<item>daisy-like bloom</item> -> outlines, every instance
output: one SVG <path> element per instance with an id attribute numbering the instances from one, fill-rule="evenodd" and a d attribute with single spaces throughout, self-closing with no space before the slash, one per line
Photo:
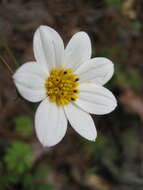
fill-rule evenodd
<path id="1" fill-rule="evenodd" d="M 33 46 L 34 54 L 36 61 L 27 62 L 17 69 L 13 76 L 14 82 L 18 90 L 22 97 L 29 101 L 34 102 L 42 101 L 38 107 L 35 116 L 35 123 L 36 133 L 43 146 L 53 146 L 60 142 L 66 133 L 68 120 L 75 131 L 88 140 L 95 141 L 97 134 L 94 123 L 89 113 L 100 115 L 109 113 L 114 110 L 117 104 L 116 100 L 112 93 L 102 86 L 112 77 L 114 70 L 113 62 L 106 58 L 91 58 L 91 43 L 88 35 L 84 32 L 78 32 L 72 37 L 65 49 L 64 46 L 63 41 L 58 33 L 53 29 L 47 26 L 40 26 L 36 31 L 34 35 Z"/>

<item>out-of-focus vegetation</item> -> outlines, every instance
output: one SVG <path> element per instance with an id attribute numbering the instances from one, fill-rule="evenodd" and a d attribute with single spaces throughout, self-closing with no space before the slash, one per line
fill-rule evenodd
<path id="1" fill-rule="evenodd" d="M 122 0 L 105 0 L 106 3 L 113 6 L 114 7 L 118 9 L 121 9 L 122 5 L 124 1 Z"/>
<path id="2" fill-rule="evenodd" d="M 0 163 L 1 163 L 0 180 L 0 189 L 3 189 L 11 187 L 14 189 L 18 189 L 43 190 L 47 189 L 48 190 L 52 190 L 54 186 L 49 183 L 43 181 L 44 177 L 45 179 L 49 172 L 49 167 L 41 168 L 37 171 L 34 171 L 32 167 L 34 166 L 34 154 L 33 152 L 31 143 L 20 141 L 13 140 L 6 147 L 4 156 Z M 31 133 L 32 131 L 32 121 L 29 117 L 23 116 L 15 118 L 15 131 L 25 137 Z M 4 144 L 4 141 L 0 142 Z"/>
<path id="3" fill-rule="evenodd" d="M 143 84 L 143 34 L 143 5 L 142 1 L 134 0 L 47 0 L 37 1 L 33 0 L 0 0 L 0 58 L 0 91 L 0 190 L 79 190 L 143 190 Z M 66 135 L 61 143 L 50 149 L 42 147 L 36 137 L 33 122 L 36 106 L 22 99 L 17 93 L 11 77 L 11 73 L 3 63 L 4 62 L 10 66 L 13 71 L 20 65 L 29 60 L 33 60 L 32 43 L 33 34 L 36 28 L 41 24 L 45 24 L 54 28 L 60 33 L 66 44 L 70 38 L 74 33 L 82 30 L 87 32 L 91 38 L 93 50 L 93 57 L 98 56 L 103 56 L 112 60 L 115 64 L 115 74 L 112 79 L 106 86 L 114 93 L 118 100 L 118 107 L 113 113 L 102 116 L 93 116 L 98 132 L 98 137 L 95 143 L 86 141 L 75 133 L 70 126 Z"/>

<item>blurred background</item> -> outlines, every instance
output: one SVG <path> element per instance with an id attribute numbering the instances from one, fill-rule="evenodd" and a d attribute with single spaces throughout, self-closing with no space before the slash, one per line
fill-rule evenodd
<path id="1" fill-rule="evenodd" d="M 143 0 L 40 0 L 0 0 L 0 190 L 143 190 L 143 83 L 143 23 Z M 86 31 L 92 40 L 93 56 L 102 56 L 111 59 L 115 64 L 115 74 L 111 81 L 106 85 L 115 95 L 118 100 L 118 106 L 116 110 L 108 115 L 100 116 L 93 116 L 98 132 L 98 137 L 95 143 L 86 141 L 81 137 L 70 127 L 65 137 L 61 143 L 52 148 L 44 149 L 41 145 L 36 137 L 33 123 L 34 115 L 37 105 L 28 102 L 18 96 L 12 80 L 12 75 L 2 62 L 8 63 L 14 72 L 19 65 L 27 61 L 33 60 L 32 41 L 34 31 L 41 24 L 49 25 L 55 29 L 60 33 L 66 44 L 73 34 L 79 31 Z"/>

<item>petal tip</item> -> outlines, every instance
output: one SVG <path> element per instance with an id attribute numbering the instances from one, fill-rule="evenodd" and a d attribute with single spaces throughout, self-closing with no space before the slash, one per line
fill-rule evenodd
<path id="1" fill-rule="evenodd" d="M 96 141 L 96 137 L 92 139 L 90 139 L 90 141 L 95 142 Z"/>
<path id="2" fill-rule="evenodd" d="M 96 141 L 97 135 L 96 133 L 95 135 L 89 138 L 87 138 L 89 141 L 94 142 Z"/>
<path id="3" fill-rule="evenodd" d="M 62 142 L 62 138 L 59 142 L 53 143 L 46 142 L 42 142 L 39 140 L 41 144 L 43 147 L 44 148 L 50 148 L 54 146 L 55 146 L 60 143 L 61 140 Z"/>
<path id="4" fill-rule="evenodd" d="M 97 135 L 96 133 L 92 140 L 94 143 L 96 141 Z"/>
<path id="5" fill-rule="evenodd" d="M 48 143 L 44 144 L 46 143 L 41 143 L 44 149 L 45 148 L 51 148 L 53 146 L 55 145 L 46 144 Z"/>
<path id="6" fill-rule="evenodd" d="M 46 27 L 46 25 L 41 25 L 36 29 L 42 29 Z"/>

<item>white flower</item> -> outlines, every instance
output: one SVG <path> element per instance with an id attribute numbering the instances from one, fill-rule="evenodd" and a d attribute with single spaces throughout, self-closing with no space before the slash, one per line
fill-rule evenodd
<path id="1" fill-rule="evenodd" d="M 47 26 L 41 26 L 35 31 L 33 46 L 34 54 L 36 61 L 26 63 L 16 70 L 13 76 L 14 82 L 18 90 L 22 97 L 29 101 L 34 102 L 42 101 L 37 109 L 35 117 L 35 124 L 37 136 L 42 144 L 49 147 L 54 145 L 61 141 L 65 134 L 67 129 L 67 121 L 69 121 L 71 125 L 75 130 L 75 131 L 88 140 L 95 141 L 97 134 L 94 123 L 89 113 L 100 115 L 109 113 L 115 109 L 117 103 L 115 98 L 111 92 L 102 86 L 112 77 L 114 70 L 113 62 L 106 58 L 91 58 L 91 43 L 88 35 L 84 32 L 79 32 L 74 35 L 69 42 L 66 48 L 64 49 L 63 41 L 57 32 L 53 29 Z"/>

